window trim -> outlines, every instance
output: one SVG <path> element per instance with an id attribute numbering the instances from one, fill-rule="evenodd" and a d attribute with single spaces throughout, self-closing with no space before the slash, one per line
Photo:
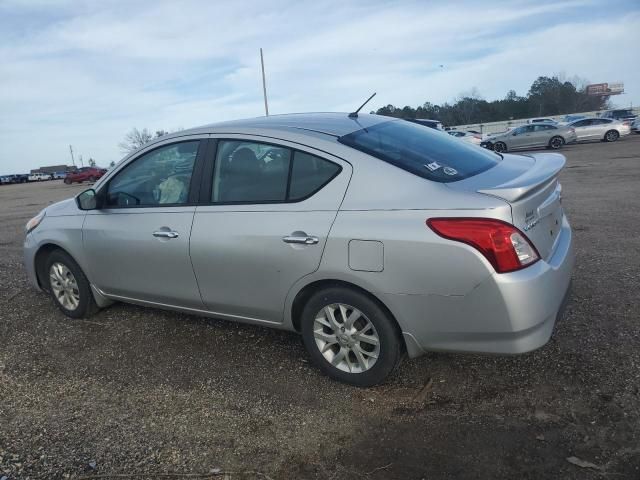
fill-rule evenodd
<path id="1" fill-rule="evenodd" d="M 198 205 L 198 198 L 200 194 L 201 182 L 198 180 L 204 168 L 205 156 L 209 141 L 207 137 L 199 137 L 190 139 L 186 138 L 175 142 L 162 143 L 142 152 L 131 160 L 126 162 L 119 170 L 113 173 L 97 192 L 100 199 L 100 210 L 140 209 L 180 207 L 192 207 Z M 150 205 L 107 205 L 106 201 L 110 184 L 123 171 L 146 155 L 159 149 L 183 143 L 190 143 L 195 141 L 199 142 L 189 185 L 188 201 L 184 203 L 178 203 Z"/>
<path id="2" fill-rule="evenodd" d="M 343 166 L 322 156 L 293 147 L 266 140 L 256 140 L 248 138 L 217 137 L 209 140 L 210 147 L 207 151 L 207 161 L 203 173 L 202 186 L 200 190 L 200 200 L 197 205 L 204 206 L 222 206 L 245 205 L 271 205 L 293 204 L 302 202 L 314 196 L 338 176 L 343 170 Z M 217 158 L 219 144 L 225 141 L 255 143 L 291 150 L 291 157 L 287 179 L 286 198 L 282 200 L 247 201 L 215 202 L 212 199 L 214 179 L 213 180 Z M 338 168 L 335 173 L 316 189 L 304 197 L 294 200 L 288 200 L 289 196 L 294 162 L 296 152 L 302 153 L 313 156 L 337 166 Z"/>

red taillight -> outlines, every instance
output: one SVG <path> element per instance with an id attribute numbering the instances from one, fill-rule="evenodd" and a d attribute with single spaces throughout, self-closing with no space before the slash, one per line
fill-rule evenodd
<path id="1" fill-rule="evenodd" d="M 426 221 L 427 225 L 440 236 L 448 239 L 465 243 L 477 249 L 492 265 L 497 273 L 506 273 L 524 268 L 536 262 L 539 258 L 538 252 L 523 233 L 512 225 L 496 219 L 478 218 L 433 218 Z"/>

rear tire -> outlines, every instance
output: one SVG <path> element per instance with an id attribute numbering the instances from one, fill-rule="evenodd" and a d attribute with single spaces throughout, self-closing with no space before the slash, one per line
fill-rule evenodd
<path id="1" fill-rule="evenodd" d="M 493 150 L 498 153 L 503 153 L 507 152 L 507 145 L 503 142 L 496 142 L 493 147 Z"/>
<path id="2" fill-rule="evenodd" d="M 44 280 L 57 307 L 66 315 L 72 318 L 82 318 L 91 316 L 99 310 L 92 293 L 90 284 L 79 265 L 66 253 L 60 250 L 53 250 L 45 260 L 45 267 L 43 271 L 46 276 Z"/>
<path id="3" fill-rule="evenodd" d="M 343 287 L 332 287 L 314 293 L 304 307 L 301 318 L 301 326 L 303 341 L 313 361 L 323 373 L 336 380 L 360 387 L 368 387 L 380 383 L 391 374 L 401 361 L 403 352 L 399 329 L 395 321 L 386 310 L 370 297 L 356 290 Z"/>
<path id="4" fill-rule="evenodd" d="M 607 142 L 613 142 L 619 139 L 619 132 L 616 130 L 610 130 L 605 133 L 604 140 Z"/>
<path id="5" fill-rule="evenodd" d="M 552 149 L 556 150 L 561 148 L 564 146 L 565 142 L 563 138 L 559 136 L 555 136 L 550 139 L 550 140 L 548 145 L 550 149 Z"/>

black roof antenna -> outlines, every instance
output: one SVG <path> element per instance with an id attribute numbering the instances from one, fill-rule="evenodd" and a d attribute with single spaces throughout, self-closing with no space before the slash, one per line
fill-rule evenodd
<path id="1" fill-rule="evenodd" d="M 355 112 L 349 113 L 348 117 L 351 118 L 356 118 L 358 117 L 358 113 L 373 97 L 377 94 L 374 92 Z"/>

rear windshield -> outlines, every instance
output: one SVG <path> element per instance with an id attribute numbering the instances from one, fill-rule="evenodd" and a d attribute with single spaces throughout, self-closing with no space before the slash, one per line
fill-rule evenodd
<path id="1" fill-rule="evenodd" d="M 349 134 L 339 138 L 339 142 L 368 154 L 426 179 L 444 183 L 458 181 L 478 174 L 495 166 L 502 159 L 498 154 L 478 147 L 440 131 L 402 120 L 381 123 Z"/>

